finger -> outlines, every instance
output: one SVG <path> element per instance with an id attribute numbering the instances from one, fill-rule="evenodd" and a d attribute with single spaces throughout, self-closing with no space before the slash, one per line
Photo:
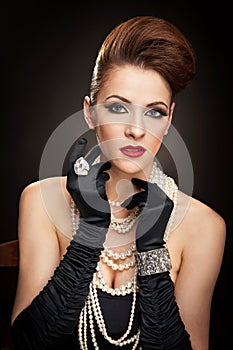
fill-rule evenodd
<path id="1" fill-rule="evenodd" d="M 106 173 L 101 173 L 98 178 L 96 182 L 97 189 L 101 197 L 102 198 L 106 200 L 107 200 L 106 191 L 106 181 L 111 177 Z"/>
<path id="2" fill-rule="evenodd" d="M 109 162 L 100 162 L 102 163 L 98 163 L 91 166 L 91 169 L 93 178 L 98 178 L 100 174 L 107 170 L 111 168 L 111 163 Z"/>
<path id="3" fill-rule="evenodd" d="M 97 157 L 101 154 L 101 150 L 99 145 L 98 144 L 96 145 L 87 153 L 85 157 L 84 157 L 87 162 L 91 165 Z"/>
<path id="4" fill-rule="evenodd" d="M 104 173 L 100 173 L 99 177 L 98 175 L 98 180 L 100 180 L 100 181 L 105 183 L 105 182 L 109 180 L 110 177 L 108 173 L 102 172 Z"/>
<path id="5" fill-rule="evenodd" d="M 147 193 L 146 191 L 142 191 L 135 194 L 131 197 L 126 199 L 122 204 L 121 202 L 121 207 L 125 208 L 129 210 L 133 209 L 134 208 L 140 204 L 143 203 L 145 203 L 147 199 Z"/>
<path id="6" fill-rule="evenodd" d="M 148 182 L 141 179 L 136 178 L 132 178 L 131 180 L 133 184 L 137 186 L 139 188 L 143 188 L 144 190 L 148 190 Z"/>
<path id="7" fill-rule="evenodd" d="M 103 163 L 100 168 L 99 171 L 100 172 L 102 172 L 110 169 L 111 167 L 111 163 L 112 162 L 108 161 L 104 163 Z"/>
<path id="8" fill-rule="evenodd" d="M 77 141 L 71 154 L 69 160 L 70 164 L 72 164 L 73 165 L 75 161 L 83 155 L 83 152 L 86 146 L 87 142 L 88 141 L 84 138 L 81 138 L 81 139 Z"/>
<path id="9" fill-rule="evenodd" d="M 137 205 L 137 201 L 133 200 L 136 199 L 132 197 L 132 199 L 128 198 L 122 203 L 121 202 L 121 207 L 126 208 L 128 210 L 134 209 Z"/>

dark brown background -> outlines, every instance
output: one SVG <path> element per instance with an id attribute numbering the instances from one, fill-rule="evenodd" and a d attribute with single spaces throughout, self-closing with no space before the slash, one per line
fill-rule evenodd
<path id="1" fill-rule="evenodd" d="M 102 41 L 112 28 L 120 22 L 136 15 L 156 15 L 169 20 L 180 28 L 192 43 L 197 59 L 197 71 L 195 79 L 191 87 L 179 95 L 173 123 L 183 138 L 191 156 L 194 170 L 194 187 L 193 196 L 210 206 L 225 218 L 227 226 L 227 240 L 223 264 L 214 294 L 211 321 L 210 350 L 228 349 L 227 342 L 231 343 L 230 330 L 232 326 L 232 290 L 230 286 L 231 264 L 232 227 L 230 197 L 232 190 L 230 184 L 232 137 L 231 139 L 232 100 L 230 96 L 232 80 L 230 57 L 232 46 L 232 39 L 230 35 L 231 18 L 229 8 L 223 1 L 211 6 L 188 1 L 184 4 L 174 1 L 132 1 L 126 0 L 112 3 L 107 1 L 64 3 L 33 1 L 29 4 L 9 5 L 1 5 L 1 64 L 3 76 L 2 84 L 1 143 L 2 147 L 1 188 L 1 229 L 0 242 L 17 239 L 18 200 L 22 189 L 29 183 L 38 179 L 39 163 L 44 146 L 54 129 L 66 118 L 81 109 L 83 96 L 88 93 L 88 85 L 97 51 Z M 2 271 L 1 295 L 14 294 L 15 271 Z"/>

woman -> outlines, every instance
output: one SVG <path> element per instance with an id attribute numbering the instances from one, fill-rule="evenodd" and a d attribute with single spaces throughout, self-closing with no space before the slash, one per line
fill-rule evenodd
<path id="1" fill-rule="evenodd" d="M 163 20 L 149 16 L 140 16 L 122 23 L 108 35 L 99 51 L 90 86 L 90 96 L 84 97 L 84 114 L 89 127 L 95 131 L 99 147 L 95 148 L 84 158 L 86 139 L 80 139 L 70 156 L 68 177 L 52 178 L 31 184 L 23 191 L 20 201 L 19 227 L 20 265 L 18 287 L 12 317 L 12 330 L 16 349 L 118 349 L 189 349 L 208 350 L 210 312 L 212 295 L 221 265 L 225 240 L 225 224 L 220 215 L 204 204 L 180 191 L 174 181 L 159 170 L 154 159 L 170 127 L 175 106 L 174 97 L 192 81 L 194 74 L 194 56 L 191 46 L 181 32 L 171 24 Z M 60 230 L 61 222 L 70 219 L 70 209 L 74 236 L 69 240 L 69 229 Z M 52 200 L 53 216 L 49 211 L 44 199 L 44 195 Z M 66 197 L 58 196 L 60 185 Z"/>

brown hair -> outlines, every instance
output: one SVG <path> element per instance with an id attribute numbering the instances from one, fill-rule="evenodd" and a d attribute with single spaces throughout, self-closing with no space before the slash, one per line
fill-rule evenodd
<path id="1" fill-rule="evenodd" d="M 144 69 L 151 69 L 156 71 L 162 75 L 168 83 L 171 89 L 173 97 L 187 86 L 193 79 L 195 72 L 195 62 L 194 53 L 190 44 L 183 34 L 174 25 L 163 19 L 151 16 L 137 16 L 122 23 L 110 32 L 104 41 L 99 51 L 93 73 L 90 86 L 90 96 L 92 104 L 96 103 L 98 93 L 107 79 L 108 73 L 113 67 L 129 64 L 138 66 Z"/>

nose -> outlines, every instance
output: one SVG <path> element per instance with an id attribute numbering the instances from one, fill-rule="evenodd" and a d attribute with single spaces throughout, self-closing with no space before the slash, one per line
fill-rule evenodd
<path id="1" fill-rule="evenodd" d="M 125 128 L 125 136 L 128 138 L 136 140 L 143 138 L 145 134 L 145 131 L 143 127 L 141 126 L 131 124 L 127 124 Z"/>
<path id="2" fill-rule="evenodd" d="M 129 119 L 125 129 L 125 134 L 128 138 L 138 140 L 136 139 L 141 139 L 145 134 L 144 122 L 143 117 L 143 112 L 141 107 L 139 106 L 134 106 L 134 107 L 130 114 L 130 119 Z"/>

